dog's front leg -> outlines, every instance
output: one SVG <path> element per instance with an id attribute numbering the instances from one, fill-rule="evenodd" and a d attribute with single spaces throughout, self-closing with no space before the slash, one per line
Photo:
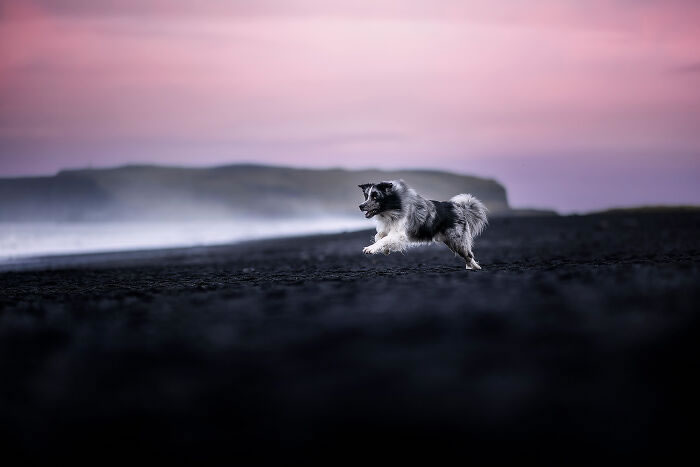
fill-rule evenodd
<path id="1" fill-rule="evenodd" d="M 378 231 L 376 235 L 374 237 L 374 241 L 377 242 L 388 235 L 387 233 L 382 231 Z"/>
<path id="2" fill-rule="evenodd" d="M 402 251 L 406 249 L 407 244 L 407 240 L 402 236 L 387 235 L 375 243 L 363 249 L 363 253 L 368 254 L 374 254 L 381 253 L 388 254 L 393 251 Z"/>
<path id="3" fill-rule="evenodd" d="M 363 253 L 368 254 L 376 254 L 382 252 L 388 254 L 388 250 L 386 250 L 386 238 L 388 237 L 383 237 L 378 240 L 373 244 L 363 248 Z"/>

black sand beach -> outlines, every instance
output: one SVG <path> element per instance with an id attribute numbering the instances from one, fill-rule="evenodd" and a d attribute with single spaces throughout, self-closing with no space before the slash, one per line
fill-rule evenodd
<path id="1" fill-rule="evenodd" d="M 0 439 L 13 451 L 44 457 L 100 449 L 108 456 L 123 455 L 139 447 L 153 453 L 199 458 L 222 452 L 233 460 L 334 451 L 337 461 L 378 446 L 391 456 L 456 452 L 465 460 L 484 455 L 494 461 L 506 457 L 534 456 L 586 462 L 677 455 L 692 441 L 683 423 L 691 420 L 696 400 L 700 297 L 700 213 L 691 212 L 496 219 L 476 243 L 475 255 L 484 270 L 472 273 L 443 246 L 423 247 L 398 255 L 366 257 L 360 251 L 370 241 L 370 232 L 275 240 L 190 250 L 81 257 L 0 273 Z"/>

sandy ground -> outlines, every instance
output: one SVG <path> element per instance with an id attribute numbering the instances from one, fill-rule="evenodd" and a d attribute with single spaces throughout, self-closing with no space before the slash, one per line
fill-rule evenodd
<path id="1" fill-rule="evenodd" d="M 66 258 L 30 266 L 35 270 L 0 272 L 0 437 L 12 450 L 35 456 L 78 453 L 90 447 L 112 455 L 128 453 L 139 446 L 150 452 L 202 458 L 221 451 L 233 458 L 334 452 L 337 460 L 377 447 L 394 456 L 457 452 L 465 461 L 481 454 L 491 458 L 534 456 L 586 462 L 679 454 L 692 438 L 681 422 L 692 420 L 698 387 L 696 382 L 700 299 L 700 213 L 685 213 L 495 219 L 474 251 L 484 270 L 470 273 L 444 246 L 423 247 L 398 255 L 366 257 L 360 251 L 370 240 L 371 232 L 253 242 L 239 245 L 158 252 Z"/>

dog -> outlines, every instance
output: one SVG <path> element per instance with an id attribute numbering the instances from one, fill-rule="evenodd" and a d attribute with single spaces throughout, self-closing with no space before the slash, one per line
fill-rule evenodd
<path id="1" fill-rule="evenodd" d="M 366 254 L 401 252 L 412 246 L 425 243 L 442 242 L 451 250 L 466 261 L 466 269 L 482 269 L 474 257 L 472 250 L 474 238 L 480 234 L 488 223 L 487 216 L 487 209 L 481 201 L 469 194 L 460 194 L 447 201 L 426 200 L 419 195 L 402 180 L 357 185 L 362 189 L 366 201 L 358 206 L 365 214 L 366 218 L 375 218 L 377 225 L 377 233 L 374 238 L 375 242 L 362 250 Z"/>

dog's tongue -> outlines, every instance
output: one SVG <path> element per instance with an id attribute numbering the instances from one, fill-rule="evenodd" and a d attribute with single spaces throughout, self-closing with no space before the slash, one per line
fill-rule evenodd
<path id="1" fill-rule="evenodd" d="M 365 217 L 368 218 L 372 217 L 372 213 L 373 212 L 369 211 L 365 213 Z"/>

